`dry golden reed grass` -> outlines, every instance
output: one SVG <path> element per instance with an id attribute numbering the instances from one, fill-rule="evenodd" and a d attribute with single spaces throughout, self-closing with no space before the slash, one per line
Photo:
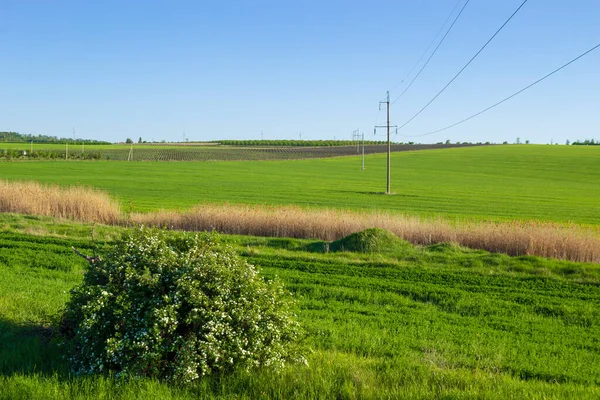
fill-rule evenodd
<path id="1" fill-rule="evenodd" d="M 533 221 L 517 222 L 460 222 L 452 223 L 443 219 L 429 219 L 379 212 L 357 212 L 320 209 L 305 209 L 293 206 L 252 206 L 227 205 L 204 205 L 185 212 L 173 212 L 165 211 L 148 214 L 131 214 L 131 223 L 193 231 L 214 230 L 224 233 L 276 237 L 312 238 L 332 241 L 358 231 L 373 227 L 383 228 L 414 244 L 423 245 L 444 242 L 452 242 L 466 247 L 504 253 L 511 255 L 534 255 L 576 261 L 600 263 L 600 230 L 572 224 L 568 225 Z"/>
<path id="2" fill-rule="evenodd" d="M 90 188 L 76 186 L 66 187 L 61 187 L 53 185 L 45 185 L 35 182 L 11 182 L 0 180 L 0 212 L 8 212 L 47 216 L 90 222 L 97 222 L 107 224 L 115 224 L 120 222 L 122 217 L 118 203 L 112 199 L 106 194 Z"/>
<path id="3" fill-rule="evenodd" d="M 383 228 L 414 244 L 423 245 L 444 242 L 449 242 L 475 249 L 481 249 L 513 255 L 531 255 L 576 261 L 600 263 L 600 228 L 530 221 L 504 222 L 452 222 L 442 219 L 427 219 L 384 212 L 361 212 L 324 209 L 307 209 L 291 206 L 203 205 L 186 212 L 163 211 L 152 213 L 133 213 L 127 216 L 121 213 L 118 203 L 104 193 L 91 188 L 77 187 L 62 187 L 31 182 L 9 182 L 0 180 L 0 212 L 6 212 L 50 216 L 87 222 L 97 222 L 107 224 L 139 224 L 191 231 L 215 230 L 223 233 L 275 237 L 310 238 L 331 241 L 371 227 Z"/>

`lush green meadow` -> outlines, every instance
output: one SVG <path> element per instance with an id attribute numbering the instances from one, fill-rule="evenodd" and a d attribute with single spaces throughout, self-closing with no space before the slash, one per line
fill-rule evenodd
<path id="1" fill-rule="evenodd" d="M 0 224 L 0 399 L 124 398 L 370 398 L 532 398 L 599 398 L 600 390 L 600 266 L 526 257 L 516 258 L 442 244 L 422 248 L 404 245 L 374 254 L 310 252 L 322 246 L 313 241 L 232 236 L 222 237 L 268 277 L 278 275 L 298 300 L 298 318 L 306 331 L 302 346 L 309 365 L 291 365 L 280 374 L 266 371 L 209 377 L 190 387 L 178 387 L 151 380 L 121 382 L 105 377 L 72 377 L 53 338 L 55 321 L 67 299 L 69 289 L 80 283 L 86 262 L 70 251 L 72 244 L 87 253 L 92 253 L 91 226 L 3 213 Z M 118 236 L 120 228 L 97 226 L 94 234 L 100 248 Z"/>
<path id="2" fill-rule="evenodd" d="M 0 214 L 0 399 L 129 398 L 185 399 L 190 398 L 524 398 L 600 398 L 600 265 L 558 261 L 528 256 L 513 257 L 441 244 L 425 247 L 401 246 L 373 254 L 317 252 L 325 246 L 317 241 L 235 236 L 222 236 L 268 277 L 279 276 L 298 301 L 298 317 L 307 334 L 301 344 L 309 365 L 291 365 L 279 375 L 266 370 L 205 378 L 191 387 L 179 387 L 152 380 L 120 382 L 110 377 L 72 377 L 54 338 L 57 320 L 72 288 L 80 283 L 86 262 L 71 252 L 72 245 L 87 253 L 92 253 L 92 230 L 100 248 L 115 240 L 123 228 L 79 224 L 42 217 Z M 600 226 L 600 147 L 512 145 L 392 153 L 392 196 L 385 195 L 385 155 L 367 155 L 365 171 L 360 168 L 360 156 L 321 159 L 208 162 L 26 161 L 0 161 L 0 179 L 44 182 L 62 185 L 87 185 L 106 191 L 119 200 L 124 211 L 182 210 L 201 203 L 278 204 L 360 210 L 380 210 L 417 215 L 474 220 L 542 220 Z"/>
<path id="3" fill-rule="evenodd" d="M 385 155 L 370 155 L 366 157 L 366 169 L 362 172 L 360 157 L 278 161 L 182 162 L 176 163 L 88 161 L 17 161 L 0 163 L 0 177 L 10 180 L 33 180 L 64 185 L 84 184 L 105 190 L 120 200 L 124 210 L 145 211 L 161 209 L 185 209 L 200 203 L 288 204 L 321 207 L 388 210 L 410 214 L 443 216 L 479 220 L 533 219 L 588 224 L 600 224 L 600 146 L 577 146 L 509 145 L 404 152 L 392 154 L 392 196 L 382 195 L 385 188 Z"/>

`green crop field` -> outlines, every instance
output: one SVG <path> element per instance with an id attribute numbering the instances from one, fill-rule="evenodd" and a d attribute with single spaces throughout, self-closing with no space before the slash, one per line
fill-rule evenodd
<path id="1" fill-rule="evenodd" d="M 0 399 L 129 398 L 183 399 L 188 398 L 406 398 L 417 399 L 444 398 L 515 398 L 524 399 L 561 398 L 594 399 L 600 397 L 600 266 L 528 257 L 514 257 L 458 248 L 444 244 L 425 247 L 402 246 L 385 249 L 377 253 L 318 253 L 307 251 L 318 247 L 318 243 L 302 240 L 228 236 L 222 237 L 268 277 L 279 276 L 298 301 L 298 317 L 306 333 L 301 346 L 309 365 L 291 365 L 280 374 L 267 371 L 208 377 L 187 388 L 149 380 L 119 382 L 109 377 L 72 377 L 53 338 L 54 324 L 67 299 L 69 290 L 80 282 L 86 263 L 69 249 L 73 245 L 90 254 L 92 226 L 35 217 L 0 214 Z M 118 236 L 120 228 L 97 226 L 94 231 L 101 247 Z"/>
<path id="2" fill-rule="evenodd" d="M 366 156 L 366 169 L 361 171 L 361 157 L 342 157 L 322 159 L 271 161 L 183 162 L 176 163 L 88 161 L 0 161 L 0 178 L 11 180 L 32 180 L 67 185 L 81 184 L 95 187 L 108 192 L 120 201 L 124 210 L 145 211 L 161 209 L 185 209 L 200 203 L 292 204 L 310 207 L 387 210 L 411 214 L 480 220 L 533 219 L 596 225 L 600 223 L 600 146 L 571 146 L 512 145 L 458 148 L 392 153 L 392 196 L 385 196 L 385 155 L 375 154 Z"/>
<path id="3" fill-rule="evenodd" d="M 302 145 L 288 146 L 280 145 L 224 146 L 213 144 L 137 144 L 133 145 L 115 144 L 111 145 L 97 144 L 92 145 L 72 144 L 67 145 L 61 144 L 4 143 L 0 142 L 0 159 L 17 160 L 61 159 L 82 160 L 141 161 L 237 161 L 260 160 L 282 160 L 323 158 L 356 155 L 359 151 L 359 147 L 345 142 L 339 145 L 323 146 L 314 146 Z M 390 148 L 395 152 L 425 149 L 448 148 L 472 146 L 468 144 L 403 145 L 395 144 Z M 377 144 L 368 144 L 364 146 L 364 154 L 386 153 L 387 145 Z"/>

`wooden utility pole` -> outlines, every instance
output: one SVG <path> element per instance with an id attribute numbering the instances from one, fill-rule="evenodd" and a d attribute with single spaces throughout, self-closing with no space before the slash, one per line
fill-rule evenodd
<path id="1" fill-rule="evenodd" d="M 387 124 L 384 126 L 376 126 L 375 129 L 380 128 L 386 128 L 387 132 L 387 177 L 386 194 L 391 194 L 390 159 L 391 148 L 390 133 L 390 98 L 388 90 L 386 101 L 380 103 L 380 108 L 382 103 L 386 103 L 387 115 Z M 397 126 L 392 126 L 395 127 Z"/>

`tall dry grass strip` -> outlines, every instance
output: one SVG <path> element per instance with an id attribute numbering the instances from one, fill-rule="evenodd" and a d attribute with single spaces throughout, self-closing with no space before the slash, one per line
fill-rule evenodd
<path id="1" fill-rule="evenodd" d="M 310 238 L 331 241 L 368 228 L 377 227 L 385 229 L 414 244 L 425 245 L 443 242 L 452 242 L 466 247 L 504 253 L 511 255 L 533 255 L 575 261 L 600 263 L 600 229 L 570 225 L 530 221 L 518 222 L 452 222 L 442 219 L 426 219 L 383 212 L 362 212 L 320 209 L 307 209 L 291 206 L 202 205 L 187 212 L 160 211 L 155 213 L 123 215 L 117 202 L 104 193 L 91 188 L 79 187 L 62 187 L 31 182 L 9 182 L 0 180 L 0 212 L 9 212 L 57 217 L 87 222 L 124 225 L 130 223 L 192 231 L 215 230 L 224 233 L 276 237 Z"/>
<path id="2" fill-rule="evenodd" d="M 11 182 L 0 180 L 0 212 L 9 212 L 38 215 L 77 220 L 87 222 L 96 222 L 108 224 L 118 224 L 121 220 L 121 213 L 118 203 L 110 198 L 107 194 L 90 188 L 76 186 L 66 187 L 61 187 L 53 185 L 45 185 L 35 182 Z"/>
<path id="3" fill-rule="evenodd" d="M 356 212 L 321 209 L 304 209 L 293 206 L 252 206 L 227 205 L 204 205 L 183 213 L 165 211 L 149 214 L 132 214 L 129 219 L 131 223 L 165 227 L 171 229 L 195 231 L 214 230 L 224 233 L 276 237 L 311 238 L 332 241 L 367 228 L 376 227 L 387 229 L 411 243 L 422 245 L 444 242 L 452 242 L 466 247 L 504 253 L 511 255 L 533 255 L 575 261 L 600 263 L 600 230 L 578 226 L 530 221 L 520 222 L 461 222 L 454 223 L 441 219 L 425 219 L 382 212 Z"/>

